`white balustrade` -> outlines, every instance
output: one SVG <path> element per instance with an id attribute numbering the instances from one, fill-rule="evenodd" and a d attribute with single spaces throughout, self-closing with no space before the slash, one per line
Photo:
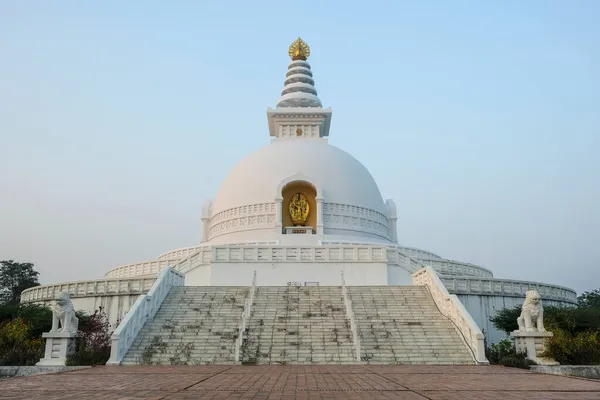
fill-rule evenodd
<path id="1" fill-rule="evenodd" d="M 479 364 L 490 364 L 485 356 L 484 335 L 464 306 L 456 296 L 450 294 L 432 267 L 425 267 L 413 274 L 413 284 L 421 286 L 426 286 L 429 290 L 440 312 L 451 321 L 458 328 L 474 356 L 475 361 Z"/>
<path id="2" fill-rule="evenodd" d="M 179 260 L 190 255 L 195 253 L 207 245 L 198 245 L 200 246 L 195 246 L 177 249 L 163 253 L 157 257 L 157 260 Z"/>
<path id="3" fill-rule="evenodd" d="M 212 246 L 213 257 L 211 262 L 274 262 L 300 262 L 304 261 L 327 262 L 387 262 L 386 247 L 365 245 L 359 247 L 353 246 L 305 246 L 301 247 L 291 246 L 267 246 L 253 247 L 243 246 L 221 245 L 223 246 Z"/>
<path id="4" fill-rule="evenodd" d="M 70 294 L 71 298 L 88 297 L 111 295 L 127 295 L 144 294 L 148 292 L 156 280 L 156 277 L 147 277 L 145 278 L 107 279 L 83 281 L 68 282 L 51 285 L 44 285 L 38 286 L 24 290 L 21 294 L 21 302 L 23 303 L 50 300 L 55 300 L 57 293 L 66 292 Z"/>
<path id="5" fill-rule="evenodd" d="M 200 265 L 210 264 L 211 252 L 210 248 L 206 246 L 200 246 L 196 248 L 183 249 L 188 251 L 181 251 L 182 256 L 185 252 L 185 257 L 173 259 L 162 259 L 141 263 L 124 265 L 113 269 L 106 273 L 106 277 L 117 277 L 122 278 L 127 277 L 151 275 L 157 275 L 166 267 L 171 266 L 176 270 L 186 272 Z"/>
<path id="6" fill-rule="evenodd" d="M 493 274 L 492 271 L 477 265 L 461 262 L 443 259 L 417 259 L 418 262 L 424 266 L 431 266 L 437 272 L 442 275 L 474 276 L 484 278 L 493 278 Z"/>
<path id="7" fill-rule="evenodd" d="M 211 262 L 212 253 L 210 247 L 204 247 L 199 249 L 195 252 L 190 254 L 173 265 L 173 268 L 183 274 L 187 273 L 197 267 L 204 265 L 209 265 Z"/>
<path id="8" fill-rule="evenodd" d="M 505 279 L 487 278 L 440 276 L 440 279 L 448 290 L 454 294 L 502 296 L 513 297 L 525 297 L 526 290 L 537 290 L 544 300 L 552 300 L 565 302 L 575 304 L 577 303 L 577 293 L 571 289 L 565 287 L 534 282 Z"/>
<path id="9" fill-rule="evenodd" d="M 387 250 L 387 256 L 390 264 L 394 265 L 398 265 L 413 273 L 419 270 L 424 266 L 431 266 L 439 273 L 443 275 L 447 274 L 467 276 L 473 276 L 487 278 L 493 277 L 493 273 L 487 269 L 476 265 L 448 260 L 434 259 L 425 259 L 413 258 L 406 248 L 395 246 L 389 246 Z"/>
<path id="10" fill-rule="evenodd" d="M 136 276 L 149 275 L 157 275 L 163 269 L 179 261 L 179 259 L 172 259 L 170 260 L 157 260 L 119 266 L 108 271 L 105 275 L 107 277 L 119 278 Z"/>
<path id="11" fill-rule="evenodd" d="M 111 354 L 107 365 L 120 365 L 124 357 L 143 327 L 147 320 L 152 319 L 162 304 L 165 298 L 173 286 L 183 286 L 184 282 L 184 276 L 170 267 L 163 270 L 151 288 L 147 295 L 141 295 L 111 336 Z"/>
<path id="12" fill-rule="evenodd" d="M 419 259 L 443 259 L 440 256 L 431 252 L 416 248 L 403 246 L 396 246 L 398 250 L 412 258 Z"/>
<path id="13" fill-rule="evenodd" d="M 244 309 L 239 329 L 238 336 L 236 340 L 235 353 L 235 363 L 240 362 L 240 354 L 246 328 L 251 315 L 251 309 L 253 302 L 253 298 L 255 293 L 257 280 L 257 274 L 254 270 L 252 284 L 248 297 L 245 301 Z"/>
<path id="14" fill-rule="evenodd" d="M 353 309 L 352 301 L 350 297 L 345 283 L 344 273 L 345 272 L 341 271 L 342 292 L 344 299 L 346 313 L 346 317 L 350 323 L 354 346 L 355 346 L 355 356 L 357 362 L 361 362 L 361 349 L 360 334 L 358 326 L 356 322 L 355 315 Z"/>

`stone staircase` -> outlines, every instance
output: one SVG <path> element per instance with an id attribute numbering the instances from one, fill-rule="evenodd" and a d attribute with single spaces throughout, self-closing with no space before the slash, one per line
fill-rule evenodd
<path id="1" fill-rule="evenodd" d="M 446 365 L 475 364 L 472 353 L 463 340 L 461 335 L 452 322 L 447 319 L 441 314 L 426 287 L 420 286 L 353 286 L 348 288 L 361 338 L 361 359 L 371 364 L 429 364 Z"/>
<path id="2" fill-rule="evenodd" d="M 122 364 L 169 364 L 173 365 L 200 364 L 233 364 L 235 355 L 235 343 L 238 336 L 245 301 L 249 291 L 249 287 L 200 287 L 185 286 L 172 288 L 154 318 L 146 323 L 124 359 Z"/>
<path id="3" fill-rule="evenodd" d="M 350 325 L 347 319 L 341 287 L 330 287 L 308 286 L 300 287 L 288 286 L 286 287 L 258 287 L 255 293 L 247 333 L 241 352 L 242 362 L 248 364 L 355 364 L 355 359 Z"/>
<path id="4" fill-rule="evenodd" d="M 283 287 L 257 287 L 240 354 L 240 362 L 247 364 L 356 364 L 354 345 L 341 287 L 307 286 L 301 287 L 287 286 Z M 426 287 L 416 286 L 352 286 L 348 288 L 361 341 L 361 360 L 370 364 L 432 364 L 449 365 L 474 364 L 472 353 L 453 324 L 441 314 Z M 172 288 L 154 318 L 146 323 L 124 359 L 122 364 L 231 364 L 235 362 L 235 348 L 249 287 L 196 287 L 185 286 Z"/>

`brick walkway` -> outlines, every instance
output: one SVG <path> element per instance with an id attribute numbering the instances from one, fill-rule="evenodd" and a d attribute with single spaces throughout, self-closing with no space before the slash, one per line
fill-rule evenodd
<path id="1" fill-rule="evenodd" d="M 5 399 L 76 400 L 117 400 L 164 399 L 173 400 L 196 399 L 392 399 L 421 400 L 430 399 L 441 400 L 500 399 L 505 400 L 600 399 L 600 381 L 595 381 L 532 373 L 528 371 L 498 367 L 470 366 L 452 367 L 430 366 L 157 366 L 129 367 L 99 367 L 63 373 L 0 380 L 0 398 Z"/>

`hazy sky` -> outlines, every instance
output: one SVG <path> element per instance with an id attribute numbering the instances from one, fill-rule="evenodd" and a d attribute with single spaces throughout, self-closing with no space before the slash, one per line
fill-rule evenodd
<path id="1" fill-rule="evenodd" d="M 287 47 L 299 35 L 309 43 L 316 86 L 323 104 L 333 108 L 330 142 L 355 156 L 371 171 L 385 198 L 394 198 L 399 210 L 398 231 L 401 244 L 424 248 L 448 258 L 483 265 L 502 278 L 527 279 L 569 286 L 579 291 L 600 288 L 600 1 L 402 1 L 340 2 L 180 1 L 49 1 L 3 0 L 0 9 L 0 259 L 34 262 L 43 283 L 98 278 L 117 265 L 153 259 L 164 251 L 198 243 L 202 201 L 214 197 L 225 175 L 243 156 L 269 142 L 266 107 L 274 107 L 282 89 L 288 62 Z"/>

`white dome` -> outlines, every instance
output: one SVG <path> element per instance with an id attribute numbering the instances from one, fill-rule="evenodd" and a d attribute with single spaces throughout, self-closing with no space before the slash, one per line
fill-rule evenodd
<path id="1" fill-rule="evenodd" d="M 254 204 L 274 202 L 281 184 L 290 178 L 302 176 L 320 190 L 324 203 L 335 203 L 363 207 L 387 215 L 386 207 L 376 183 L 366 168 L 351 155 L 321 139 L 289 139 L 285 140 L 277 140 L 246 157 L 233 168 L 224 181 L 214 201 L 212 210 L 213 215 L 232 208 Z"/>

